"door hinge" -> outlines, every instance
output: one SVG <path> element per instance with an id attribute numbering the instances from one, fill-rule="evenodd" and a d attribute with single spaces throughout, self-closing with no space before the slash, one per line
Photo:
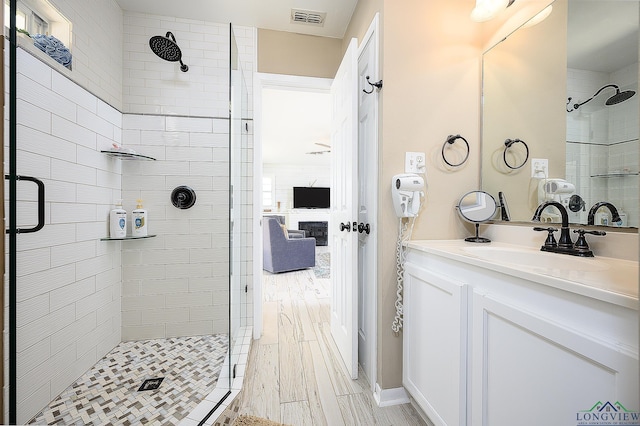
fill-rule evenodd
<path id="1" fill-rule="evenodd" d="M 248 293 L 248 285 L 245 285 L 245 293 Z"/>

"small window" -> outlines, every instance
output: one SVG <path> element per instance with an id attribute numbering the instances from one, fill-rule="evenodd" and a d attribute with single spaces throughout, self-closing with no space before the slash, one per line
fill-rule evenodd
<path id="1" fill-rule="evenodd" d="M 30 33 L 38 34 L 42 34 L 49 35 L 49 26 L 48 22 L 35 13 L 32 12 L 31 17 L 31 29 Z"/>
<path id="2" fill-rule="evenodd" d="M 49 21 L 39 15 L 31 8 L 21 1 L 17 1 L 16 28 L 27 32 L 30 35 L 39 34 L 49 35 Z M 5 1 L 5 27 L 10 27 L 10 5 Z"/>
<path id="3" fill-rule="evenodd" d="M 20 5 L 18 5 L 16 16 L 16 28 L 19 30 L 23 30 L 28 32 L 27 25 L 28 20 L 27 18 L 27 14 L 24 10 L 20 8 Z M 5 9 L 4 13 L 5 27 L 10 28 L 10 8 L 9 4 L 5 3 Z"/>
<path id="4" fill-rule="evenodd" d="M 56 55 L 49 55 L 54 59 L 71 70 L 71 42 L 72 26 L 70 21 L 63 15 L 47 0 L 17 0 L 16 9 L 16 29 L 22 33 L 19 38 L 20 45 L 26 48 L 25 41 L 32 38 L 35 46 L 41 51 L 49 52 L 45 46 L 52 45 L 56 47 Z M 10 7 L 9 2 L 5 0 L 5 27 L 10 28 Z"/>

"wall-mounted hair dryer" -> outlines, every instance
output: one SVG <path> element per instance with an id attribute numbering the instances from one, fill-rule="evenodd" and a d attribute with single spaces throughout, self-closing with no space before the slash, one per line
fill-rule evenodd
<path id="1" fill-rule="evenodd" d="M 392 198 L 395 211 L 398 217 L 417 217 L 420 207 L 421 199 L 424 195 L 424 178 L 416 174 L 399 174 L 392 177 Z"/>

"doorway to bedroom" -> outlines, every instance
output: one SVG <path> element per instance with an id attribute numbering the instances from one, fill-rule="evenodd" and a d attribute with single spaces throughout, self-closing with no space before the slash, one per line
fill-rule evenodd
<path id="1" fill-rule="evenodd" d="M 310 272 L 316 271 L 322 279 L 329 279 L 330 257 L 328 238 L 330 216 L 329 203 L 331 192 L 331 98 L 330 91 L 332 79 L 273 74 L 257 73 L 254 94 L 256 107 L 254 114 L 255 131 L 254 156 L 255 172 L 254 187 L 261 189 L 254 192 L 254 230 L 262 234 L 268 218 L 273 218 L 288 231 L 284 234 L 291 240 L 302 236 L 314 238 L 313 259 L 307 263 Z M 254 275 L 256 279 L 254 305 L 255 330 L 262 330 L 262 294 L 261 289 L 265 273 L 271 269 L 263 266 L 265 244 L 256 244 L 254 248 Z M 309 251 L 308 246 L 301 251 Z"/>
<path id="2" fill-rule="evenodd" d="M 259 215 L 266 233 L 263 250 L 274 256 L 277 250 L 285 259 L 268 259 L 263 270 L 255 273 L 284 272 L 310 267 L 323 278 L 329 278 L 330 264 L 330 251 L 328 247 L 331 183 L 331 96 L 329 92 L 331 80 L 327 79 L 274 75 L 266 75 L 267 83 L 257 90 L 260 104 L 260 118 L 256 125 L 260 134 L 256 149 L 261 149 L 262 179 L 255 185 L 261 185 L 260 200 L 262 207 Z M 281 226 L 287 239 L 315 238 L 315 248 L 310 248 L 300 241 L 295 241 L 296 249 L 278 246 L 287 243 L 269 237 L 267 219 L 275 219 Z M 310 260 L 300 260 L 310 252 L 315 252 Z"/>

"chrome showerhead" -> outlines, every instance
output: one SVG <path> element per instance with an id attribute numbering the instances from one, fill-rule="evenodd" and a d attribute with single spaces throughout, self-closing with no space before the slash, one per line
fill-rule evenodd
<path id="1" fill-rule="evenodd" d="M 619 88 L 616 88 L 616 92 L 614 95 L 607 99 L 608 100 L 604 103 L 608 106 L 614 105 L 625 101 L 634 96 L 636 92 L 631 90 L 620 92 Z"/>
<path id="2" fill-rule="evenodd" d="M 613 84 L 609 84 L 602 87 L 591 97 L 585 101 L 580 103 L 576 103 L 572 105 L 574 107 L 571 109 L 568 108 L 571 102 L 572 98 L 570 97 L 568 98 L 566 111 L 571 112 L 578 109 L 581 106 L 591 101 L 605 89 L 608 88 L 615 88 L 616 91 L 617 92 L 606 100 L 605 105 L 610 106 L 623 102 L 634 96 L 636 92 L 631 90 L 621 92 L 619 86 Z"/>
<path id="3" fill-rule="evenodd" d="M 188 66 L 181 61 L 181 51 L 177 44 L 174 36 L 171 32 L 167 32 L 165 36 L 153 36 L 149 41 L 149 45 L 152 51 L 159 57 L 165 60 L 173 62 L 180 61 L 180 70 L 184 72 L 188 71 Z"/>

